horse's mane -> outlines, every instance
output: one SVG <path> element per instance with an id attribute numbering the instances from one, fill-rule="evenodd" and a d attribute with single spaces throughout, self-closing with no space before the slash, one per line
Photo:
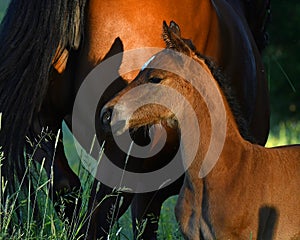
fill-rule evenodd
<path id="1" fill-rule="evenodd" d="M 223 73 L 222 69 L 215 64 L 215 62 L 198 52 L 196 52 L 197 57 L 204 60 L 206 64 L 210 70 L 213 76 L 218 83 L 222 90 L 227 100 L 234 117 L 239 129 L 239 131 L 241 135 L 244 139 L 249 141 L 256 144 L 256 140 L 249 133 L 249 125 L 246 120 L 241 110 L 240 104 L 238 103 L 236 95 L 227 78 Z"/>
<path id="2" fill-rule="evenodd" d="M 66 49 L 70 50 L 77 44 L 75 39 L 76 31 L 74 24 L 78 20 L 81 27 L 84 12 L 85 0 L 40 0 L 36 1 L 32 0 L 12 0 L 0 26 L 0 112 L 2 112 L 2 126 L 0 134 L 0 144 L 4 153 L 5 160 L 2 164 L 2 173 L 6 180 L 10 181 L 8 185 L 11 191 L 15 190 L 12 186 L 17 175 L 20 180 L 26 169 L 26 164 L 24 160 L 24 153 L 25 137 L 29 130 L 29 127 L 35 114 L 39 111 L 45 97 L 47 91 L 52 62 L 55 62 L 62 52 L 56 51 Z"/>
<path id="3" fill-rule="evenodd" d="M 258 48 L 260 52 L 266 47 L 269 41 L 269 37 L 266 28 L 267 25 L 270 20 L 271 11 L 270 8 L 270 4 L 271 0 L 255 1 L 243 0 L 245 13 L 247 21 L 254 38 Z"/>

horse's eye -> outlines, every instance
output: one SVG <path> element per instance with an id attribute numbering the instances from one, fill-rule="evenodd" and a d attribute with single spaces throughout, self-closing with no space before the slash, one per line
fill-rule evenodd
<path id="1" fill-rule="evenodd" d="M 151 77 L 149 80 L 150 83 L 155 83 L 156 84 L 161 82 L 162 80 L 162 78 L 156 77 Z"/>

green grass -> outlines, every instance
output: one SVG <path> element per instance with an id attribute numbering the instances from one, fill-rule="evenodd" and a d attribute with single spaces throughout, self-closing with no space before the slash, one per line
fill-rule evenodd
<path id="1" fill-rule="evenodd" d="M 61 217 L 62 213 L 56 213 L 48 192 L 48 187 L 51 181 L 47 179 L 46 174 L 43 168 L 43 164 L 33 168 L 32 157 L 29 157 L 27 173 L 30 173 L 33 177 L 30 181 L 28 193 L 24 193 L 18 189 L 15 194 L 3 199 L 6 187 L 2 187 L 2 191 L 0 195 L 0 239 L 58 239 L 67 240 L 76 239 L 75 235 L 79 230 L 83 223 L 76 218 L 70 222 L 63 222 Z M 162 211 L 162 215 L 159 226 L 159 239 L 181 239 L 177 224 L 175 220 L 173 209 L 176 201 L 176 197 L 172 197 L 164 205 Z M 130 211 L 128 210 L 126 214 L 119 220 L 111 230 L 110 239 L 133 239 Z M 81 179 L 84 186 L 83 193 L 84 203 L 80 213 L 82 220 L 87 209 L 88 198 L 92 181 L 90 177 L 86 175 L 86 171 L 79 166 L 74 166 Z M 43 132 L 39 136 L 40 140 L 49 137 L 53 137 L 53 135 Z M 35 220 L 33 211 L 38 208 L 40 212 L 40 219 Z M 21 222 L 16 214 L 16 209 L 21 209 L 22 215 Z M 9 183 L 1 181 L 2 186 L 7 186 Z M 35 187 L 35 192 L 32 191 L 33 184 Z M 59 207 L 63 210 L 64 203 Z M 1 154 L 0 161 L 4 160 Z M 143 224 L 140 224 L 140 228 L 143 229 Z M 30 194 L 35 197 L 28 198 Z M 0 180 L 2 178 L 0 170 Z M 35 148 L 40 147 L 35 145 Z"/>
<path id="2" fill-rule="evenodd" d="M 179 228 L 178 230 L 178 225 L 175 219 L 174 208 L 177 198 L 176 196 L 170 198 L 163 204 L 161 217 L 159 221 L 159 228 L 158 233 L 159 239 L 165 239 L 163 240 L 174 239 L 184 239 L 180 235 Z M 80 166 L 79 168 L 80 159 L 75 150 L 72 141 L 72 137 L 71 133 L 64 123 L 62 127 L 64 134 L 64 143 L 66 150 L 66 155 L 68 159 L 70 159 L 69 163 L 73 171 L 82 176 L 86 176 L 86 173 L 82 168 L 79 172 Z M 131 216 L 129 208 L 128 210 L 119 220 L 114 227 L 112 231 L 112 235 L 110 239 L 133 239 L 133 234 Z M 80 177 L 81 180 L 85 177 Z M 85 184 L 82 182 L 83 186 Z"/>
<path id="3" fill-rule="evenodd" d="M 28 198 L 22 192 L 18 191 L 3 202 L 2 198 L 0 204 L 1 208 L 0 217 L 0 239 L 64 239 L 68 240 L 75 239 L 75 234 L 80 229 L 81 223 L 79 220 L 76 225 L 63 222 L 59 216 L 54 210 L 53 205 L 48 195 L 47 187 L 49 182 L 41 165 L 32 173 L 35 174 L 35 179 L 31 184 L 37 186 L 34 196 L 34 200 Z M 174 207 L 176 203 L 177 197 L 175 196 L 168 199 L 163 205 L 159 222 L 158 238 L 164 240 L 183 239 L 180 233 L 174 214 Z M 274 146 L 288 144 L 300 143 L 300 122 L 285 122 L 277 126 L 273 127 L 267 144 L 269 146 Z M 133 239 L 131 217 L 129 209 L 115 225 L 111 231 L 110 239 L 114 240 L 129 239 Z M 85 180 L 84 199 L 86 200 L 81 212 L 82 217 L 86 209 L 89 192 L 88 186 L 90 186 L 91 181 Z M 41 218 L 39 224 L 33 219 L 33 210 L 31 206 L 39 207 L 41 213 Z M 22 209 L 22 226 L 18 221 L 15 211 L 18 207 Z M 82 178 L 86 173 L 77 169 Z M 9 183 L 2 182 L 2 187 Z M 15 226 L 10 229 L 9 226 Z M 0 156 L 1 160 L 4 157 Z M 30 168 L 28 171 L 32 171 Z"/>
<path id="4" fill-rule="evenodd" d="M 56 213 L 52 202 L 50 199 L 48 187 L 51 182 L 47 177 L 42 164 L 34 164 L 31 157 L 28 157 L 28 167 L 26 170 L 26 175 L 32 176 L 29 180 L 29 186 L 26 193 L 20 190 L 23 183 L 23 179 L 13 195 L 7 195 L 7 187 L 9 183 L 4 181 L 0 172 L 1 185 L 2 185 L 0 196 L 0 239 L 63 239 L 75 239 L 75 235 L 82 224 L 80 221 L 76 222 L 72 219 L 68 222 L 63 222 L 61 216 L 63 211 Z M 44 139 L 50 136 L 48 133 L 42 132 L 39 139 Z M 39 209 L 39 214 L 37 219 L 34 213 L 36 209 Z M 64 204 L 63 200 L 59 208 L 64 209 Z M 16 215 L 17 209 L 20 213 L 21 217 Z M 3 155 L 1 155 L 0 160 L 3 161 Z M 86 191 L 82 195 L 87 196 Z"/>
<path id="5" fill-rule="evenodd" d="M 300 143 L 300 122 L 291 121 L 288 121 L 284 122 L 280 122 L 279 125 L 273 127 L 269 135 L 269 137 L 266 146 L 268 147 L 284 145 L 291 144 L 295 144 Z"/>

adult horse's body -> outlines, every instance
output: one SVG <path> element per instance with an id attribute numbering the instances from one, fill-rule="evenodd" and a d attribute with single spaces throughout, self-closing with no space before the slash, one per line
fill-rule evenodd
<path id="1" fill-rule="evenodd" d="M 238 117 L 241 113 L 237 110 L 234 95 L 228 87 L 226 80 L 212 62 L 190 48 L 180 36 L 179 28 L 173 21 L 169 27 L 164 23 L 164 37 L 167 49 L 156 54 L 152 60 L 127 87 L 105 105 L 102 111 L 103 117 L 113 109 L 110 121 L 106 122 L 119 135 L 127 129 L 156 124 L 166 121 L 171 122 L 173 127 L 180 128 L 182 145 L 180 149 L 187 169 L 183 186 L 180 192 L 175 212 L 182 231 L 186 239 L 270 239 L 298 239 L 300 235 L 300 145 L 294 145 L 271 148 L 266 148 L 252 143 L 236 122 L 242 123 L 243 119 Z M 212 145 L 217 144 L 211 140 L 215 137 L 216 142 L 222 142 L 220 148 L 213 148 L 213 155 L 209 154 Z M 148 102 L 137 110 L 136 102 Z M 175 93 L 183 97 L 187 103 L 182 101 Z M 213 168 L 206 170 L 213 161 Z M 213 134 L 217 129 L 217 135 Z"/>
<path id="2" fill-rule="evenodd" d="M 111 1 L 89 0 L 85 9 L 85 1 L 66 0 L 62 1 L 51 0 L 47 1 L 28 1 L 12 0 L 1 27 L 0 40 L 0 90 L 2 119 L 1 142 L 6 158 L 3 164 L 3 173 L 8 180 L 13 181 L 13 171 L 22 179 L 26 167 L 23 157 L 26 134 L 33 140 L 37 137 L 44 126 L 54 133 L 60 128 L 62 119 L 71 113 L 75 95 L 85 77 L 107 54 L 116 38 L 120 38 L 125 50 L 143 47 L 163 47 L 165 43 L 159 38 L 161 22 L 174 20 L 180 24 L 184 30 L 184 35 L 192 40 L 200 51 L 214 59 L 224 70 L 229 77 L 236 92 L 251 133 L 261 145 L 265 143 L 269 127 L 268 91 L 259 52 L 255 40 L 260 47 L 264 42 L 264 21 L 269 1 L 258 1 L 254 3 L 246 3 L 246 1 L 204 0 L 191 0 L 184 3 L 171 1 Z M 60 140 L 53 159 L 53 152 L 55 148 L 55 138 L 42 142 L 42 148 L 34 155 L 37 162 L 46 157 L 46 169 L 50 177 L 52 160 L 54 165 L 54 179 L 53 192 L 59 192 L 63 189 L 81 188 L 79 181 L 69 167 Z M 158 216 L 162 202 L 171 194 L 177 193 L 181 183 L 177 186 L 154 193 L 137 194 L 135 197 L 136 217 L 140 218 L 148 212 Z M 106 214 L 112 203 L 108 202 L 102 204 L 93 214 L 90 229 L 90 237 L 99 236 L 107 232 Z M 106 99 L 108 99 L 125 85 L 121 80 L 122 84 L 113 89 Z M 170 129 L 170 146 L 179 140 L 171 137 L 175 135 Z M 125 82 L 131 82 L 135 73 L 124 76 Z M 166 147 L 166 151 L 161 153 L 167 162 L 170 148 Z M 67 215 L 72 216 L 73 206 L 67 204 Z M 111 190 L 105 187 L 97 198 L 100 198 Z M 150 235 L 157 227 L 156 223 L 149 229 Z M 125 154 L 119 156 L 115 154 L 114 158 L 122 159 Z M 26 149 L 31 152 L 31 145 Z M 83 12 L 87 13 L 84 19 Z"/>

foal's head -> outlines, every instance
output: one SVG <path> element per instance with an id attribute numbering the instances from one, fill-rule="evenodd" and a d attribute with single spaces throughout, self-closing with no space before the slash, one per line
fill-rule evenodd
<path id="1" fill-rule="evenodd" d="M 164 21 L 163 26 L 163 37 L 167 48 L 155 55 L 147 62 L 138 75 L 129 85 L 114 98 L 105 105 L 101 112 L 101 121 L 104 128 L 111 126 L 113 132 L 120 134 L 129 128 L 134 129 L 142 126 L 165 123 L 172 128 L 178 128 L 177 121 L 178 117 L 189 117 L 182 115 L 187 114 L 187 104 L 191 106 L 196 99 L 194 86 L 190 83 L 196 78 L 195 76 L 211 74 L 203 59 L 199 58 L 194 51 L 194 47 L 190 41 L 181 38 L 179 26 L 172 22 L 169 27 Z M 199 65 L 202 70 L 199 71 Z"/>

